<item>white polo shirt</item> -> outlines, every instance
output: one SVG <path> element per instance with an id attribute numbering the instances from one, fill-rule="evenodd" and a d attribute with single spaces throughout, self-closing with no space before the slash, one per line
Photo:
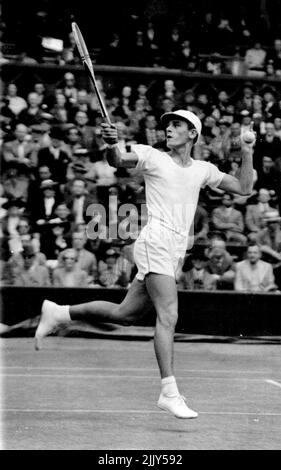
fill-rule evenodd
<path id="1" fill-rule="evenodd" d="M 142 172 L 145 182 L 146 202 L 148 214 L 148 223 L 159 223 L 164 226 L 183 235 L 188 235 L 192 225 L 198 201 L 200 189 L 207 185 L 211 187 L 217 187 L 222 181 L 224 174 L 214 165 L 208 162 L 191 159 L 191 164 L 187 167 L 183 168 L 176 164 L 168 153 L 162 152 L 150 146 L 138 144 L 139 145 L 132 145 L 132 150 L 138 155 L 138 161 L 136 169 Z"/>

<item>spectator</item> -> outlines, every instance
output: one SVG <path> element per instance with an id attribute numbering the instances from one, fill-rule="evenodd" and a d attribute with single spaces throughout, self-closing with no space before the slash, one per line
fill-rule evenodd
<path id="1" fill-rule="evenodd" d="M 4 236 L 7 239 L 10 252 L 18 252 L 21 248 L 21 244 L 19 240 L 19 236 L 17 228 L 24 211 L 25 203 L 20 199 L 8 199 L 2 206 L 3 210 L 7 210 L 6 215 L 2 218 L 1 225 L 2 232 Z"/>
<path id="2" fill-rule="evenodd" d="M 10 161 L 10 162 L 3 178 L 3 182 L 4 196 L 14 199 L 20 199 L 26 203 L 28 199 L 28 193 L 30 181 L 30 173 L 29 168 L 25 164 L 18 161 Z"/>
<path id="3" fill-rule="evenodd" d="M 203 243 L 207 241 L 207 237 L 209 230 L 209 219 L 207 211 L 198 203 L 194 219 L 194 242 L 197 243 Z"/>
<path id="4" fill-rule="evenodd" d="M 234 32 L 231 26 L 230 25 L 229 19 L 223 15 L 222 15 L 217 26 L 217 28 L 214 33 L 215 35 L 215 43 L 216 51 L 218 52 L 222 50 L 225 54 L 229 54 L 233 53 L 234 39 Z"/>
<path id="5" fill-rule="evenodd" d="M 41 119 L 42 111 L 40 104 L 40 99 L 39 95 L 35 92 L 32 92 L 28 94 L 27 99 L 28 106 L 19 113 L 18 118 L 19 121 L 22 122 L 28 126 L 30 126 L 34 124 L 39 124 Z"/>
<path id="6" fill-rule="evenodd" d="M 270 49 L 267 54 L 266 58 L 266 62 L 272 61 L 275 72 L 277 76 L 281 76 L 281 38 L 276 38 L 274 41 L 274 50 Z"/>
<path id="7" fill-rule="evenodd" d="M 63 49 L 62 54 L 62 60 L 65 64 L 69 64 L 73 65 L 77 64 L 80 65 L 80 60 L 81 60 L 78 52 L 73 32 L 68 33 L 68 37 Z"/>
<path id="8" fill-rule="evenodd" d="M 60 197 L 56 190 L 57 183 L 52 180 L 43 180 L 40 185 L 41 193 L 40 197 L 35 203 L 34 208 L 30 208 L 31 212 L 34 217 L 36 222 L 39 226 L 44 224 L 52 218 L 53 218 L 55 214 L 55 210 L 60 201 Z"/>
<path id="9" fill-rule="evenodd" d="M 27 103 L 25 99 L 20 96 L 18 96 L 18 89 L 15 83 L 9 83 L 7 87 L 7 92 L 5 98 L 7 108 L 11 111 L 13 117 L 17 118 L 21 111 L 23 111 L 26 107 L 27 109 Z"/>
<path id="10" fill-rule="evenodd" d="M 280 112 L 280 117 L 278 117 L 274 118 L 274 124 L 275 132 L 275 136 L 279 137 L 281 141 L 281 114 Z"/>
<path id="11" fill-rule="evenodd" d="M 72 105 L 76 104 L 77 100 L 77 93 L 78 91 L 75 85 L 75 79 L 74 75 L 70 72 L 66 72 L 64 76 L 64 80 L 63 93 L 70 104 Z"/>
<path id="12" fill-rule="evenodd" d="M 132 65 L 142 67 L 148 66 L 148 62 L 149 58 L 147 56 L 147 51 L 145 41 L 144 34 L 142 30 L 138 29 L 133 36 L 132 41 L 129 47 L 127 46 L 128 53 L 126 55 L 126 65 Z"/>
<path id="13" fill-rule="evenodd" d="M 95 131 L 93 127 L 93 126 L 88 125 L 89 121 L 89 118 L 86 112 L 82 111 L 77 111 L 74 118 L 74 123 L 80 133 L 81 139 L 81 147 L 85 147 L 89 150 L 90 150 L 94 147 L 95 141 Z"/>
<path id="14" fill-rule="evenodd" d="M 248 205 L 246 209 L 245 222 L 246 227 L 249 232 L 249 237 L 251 240 L 255 240 L 257 235 L 264 226 L 264 217 L 267 212 L 274 210 L 274 208 L 270 206 L 269 202 L 271 197 L 269 191 L 265 188 L 261 188 L 258 193 L 257 204 L 252 204 Z"/>
<path id="15" fill-rule="evenodd" d="M 158 36 L 153 23 L 152 22 L 148 22 L 144 32 L 144 43 L 146 51 L 147 63 L 148 66 L 155 66 L 159 65 L 159 48 L 160 46 Z"/>
<path id="16" fill-rule="evenodd" d="M 51 147 L 47 148 L 40 149 L 38 153 L 38 161 L 39 165 L 47 165 L 50 169 L 52 174 L 55 175 L 57 182 L 61 184 L 65 183 L 66 179 L 67 166 L 70 161 L 70 159 L 67 153 L 63 147 L 63 133 L 59 127 L 53 127 L 50 133 L 51 143 Z"/>
<path id="17" fill-rule="evenodd" d="M 140 131 L 140 122 L 145 120 L 145 118 L 147 114 L 147 112 L 145 108 L 145 101 L 143 98 L 139 98 L 135 101 L 133 110 L 131 113 L 129 121 L 130 122 L 130 126 L 135 134 L 139 133 Z"/>
<path id="18" fill-rule="evenodd" d="M 196 61 L 195 55 L 193 49 L 191 48 L 191 44 L 189 39 L 185 39 L 182 43 L 181 48 L 179 59 L 179 62 L 177 68 L 180 68 L 187 71 L 190 70 L 191 72 L 192 64 L 195 60 Z"/>
<path id="19" fill-rule="evenodd" d="M 194 249 L 189 259 L 191 260 L 192 266 L 191 270 L 185 271 L 181 271 L 178 280 L 178 289 L 189 290 L 215 290 L 216 284 L 212 274 L 209 273 L 205 268 L 207 258 L 203 251 L 198 249 Z"/>
<path id="20" fill-rule="evenodd" d="M 251 113 L 247 110 L 243 110 L 240 112 L 241 120 L 241 134 L 243 135 L 245 132 L 250 130 L 251 129 L 252 121 L 252 117 Z"/>
<path id="21" fill-rule="evenodd" d="M 56 267 L 58 258 L 60 253 L 68 247 L 70 243 L 70 236 L 68 232 L 69 228 L 69 223 L 58 218 L 53 218 L 39 226 L 40 234 L 40 242 L 41 250 L 45 255 L 49 263 L 50 260 L 55 261 L 55 263 L 49 264 L 51 268 Z"/>
<path id="22" fill-rule="evenodd" d="M 115 32 L 113 32 L 108 44 L 103 48 L 99 62 L 103 64 L 119 65 L 123 65 L 124 64 L 124 60 L 122 52 L 122 47 L 119 34 Z"/>
<path id="23" fill-rule="evenodd" d="M 150 113 L 148 114 L 147 114 L 143 121 L 140 122 L 140 125 L 141 129 L 140 133 L 135 136 L 137 142 L 141 144 L 147 145 L 151 145 L 152 146 L 157 143 L 156 130 L 157 125 L 157 121 L 155 115 Z"/>
<path id="24" fill-rule="evenodd" d="M 255 75 L 261 72 L 263 72 L 264 64 L 266 56 L 266 51 L 261 47 L 261 43 L 257 41 L 256 40 L 251 48 L 246 50 L 244 61 L 247 68 L 247 74 L 250 75 Z"/>
<path id="25" fill-rule="evenodd" d="M 179 68 L 180 61 L 181 57 L 182 40 L 180 32 L 178 28 L 179 27 L 173 27 L 170 34 L 169 35 L 166 40 L 165 49 L 165 54 L 168 54 L 164 56 L 165 63 L 168 67 L 173 68 Z"/>
<path id="26" fill-rule="evenodd" d="M 33 163 L 31 159 L 31 154 L 34 147 L 32 143 L 28 142 L 27 138 L 28 134 L 28 127 L 24 124 L 20 123 L 16 125 L 14 135 L 15 138 L 12 140 L 4 143 L 3 148 L 3 157 L 5 164 L 11 162 L 15 161 L 27 166 L 28 167 L 32 167 Z"/>
<path id="27" fill-rule="evenodd" d="M 104 287 L 110 288 L 115 287 L 127 287 L 129 283 L 130 277 L 127 269 L 128 261 L 124 257 L 120 257 L 120 253 L 112 248 L 111 248 L 106 251 L 104 261 L 100 261 L 98 266 L 99 274 L 99 280 L 100 284 Z"/>
<path id="28" fill-rule="evenodd" d="M 265 292 L 277 290 L 275 282 L 272 265 L 271 264 L 261 260 L 261 249 L 259 245 L 254 242 L 247 247 L 247 258 L 244 260 L 236 264 L 235 289 L 237 291 Z"/>
<path id="29" fill-rule="evenodd" d="M 37 94 L 39 102 L 41 109 L 44 109 L 48 107 L 48 96 L 46 88 L 43 82 L 36 82 L 34 85 L 33 91 Z"/>
<path id="30" fill-rule="evenodd" d="M 225 290 L 229 289 L 232 290 L 234 285 L 235 271 L 235 267 L 232 258 L 228 253 L 224 247 L 224 243 L 220 240 L 219 244 L 213 244 L 213 247 L 209 250 L 208 255 L 209 260 L 206 264 L 206 269 L 209 274 L 211 274 L 217 290 Z"/>
<path id="31" fill-rule="evenodd" d="M 42 266 L 46 266 L 46 256 L 40 250 L 40 243 L 36 233 L 35 235 L 30 232 L 26 233 L 21 233 L 23 230 L 20 228 L 21 220 L 18 227 L 19 238 L 20 242 L 19 251 L 14 251 L 10 257 L 10 261 L 13 266 L 19 265 L 22 269 L 23 261 L 22 253 L 26 247 L 32 246 L 34 250 L 35 255 L 34 260 L 37 264 Z M 23 219 L 26 220 L 28 219 Z"/>
<path id="32" fill-rule="evenodd" d="M 266 122 L 265 127 L 265 135 L 260 138 L 256 145 L 255 150 L 254 159 L 256 167 L 260 166 L 262 161 L 262 157 L 266 155 L 266 156 L 270 157 L 274 162 L 281 154 L 281 142 L 279 138 L 275 136 L 275 130 L 273 122 Z"/>
<path id="33" fill-rule="evenodd" d="M 46 180 L 50 180 L 52 179 L 52 175 L 50 169 L 47 165 L 40 165 L 36 170 L 35 174 L 33 175 L 33 179 L 31 179 L 28 190 L 27 206 L 31 212 L 34 205 L 34 201 L 37 201 L 39 197 L 40 199 L 41 191 L 40 186 L 42 181 Z"/>
<path id="34" fill-rule="evenodd" d="M 87 276 L 87 284 L 95 283 L 97 276 L 97 260 L 95 255 L 89 251 L 85 249 L 86 237 L 85 233 L 75 231 L 72 235 L 72 248 L 76 251 L 77 257 L 77 266 L 82 270 L 86 272 Z"/>
<path id="35" fill-rule="evenodd" d="M 256 190 L 261 188 L 265 188 L 272 192 L 279 193 L 279 183 L 278 172 L 271 157 L 269 156 L 262 156 L 262 166 L 259 168 L 257 168 L 257 180 L 254 186 Z"/>
<path id="36" fill-rule="evenodd" d="M 281 261 L 281 231 L 280 224 L 281 218 L 278 210 L 274 209 L 269 211 L 264 214 L 264 228 L 259 231 L 256 238 L 257 243 L 261 246 L 261 252 L 269 256 L 271 260 L 275 261 Z"/>
<path id="37" fill-rule="evenodd" d="M 82 147 L 81 140 L 81 133 L 75 125 L 72 125 L 67 129 L 66 134 L 66 139 L 65 137 L 66 144 L 65 149 L 69 156 L 72 161 L 74 160 L 74 152 L 78 149 Z"/>
<path id="38" fill-rule="evenodd" d="M 93 183 L 94 182 L 96 178 L 96 174 L 95 165 L 94 163 L 90 161 L 90 153 L 88 149 L 84 148 L 78 148 L 74 151 L 73 158 L 73 163 L 70 163 L 67 170 L 67 180 L 72 180 L 75 176 L 73 170 L 73 166 L 77 165 L 78 164 L 82 165 L 85 170 L 84 174 L 84 178 L 88 180 Z"/>
<path id="39" fill-rule="evenodd" d="M 51 140 L 49 135 L 51 128 L 51 122 L 52 118 L 50 119 L 51 114 L 47 113 L 42 113 L 41 118 L 41 124 L 37 124 L 30 126 L 31 139 L 33 143 L 34 147 L 35 156 L 34 160 L 37 166 L 37 157 L 39 149 L 51 146 Z"/>
<path id="40" fill-rule="evenodd" d="M 254 88 L 252 83 L 250 82 L 245 82 L 242 89 L 242 95 L 241 99 L 237 102 L 235 107 L 238 113 L 245 109 L 252 112 L 253 102 Z"/>
<path id="41" fill-rule="evenodd" d="M 96 176 L 97 190 L 97 194 L 99 201 L 106 205 L 107 205 L 108 201 L 108 192 L 110 187 L 116 185 L 117 180 L 115 174 L 116 168 L 110 166 L 107 160 L 106 156 L 106 152 L 103 152 L 102 156 L 102 160 L 98 161 L 94 163 L 94 168 Z"/>
<path id="42" fill-rule="evenodd" d="M 236 121 L 231 124 L 230 128 L 230 132 L 228 136 L 224 139 L 224 143 L 222 147 L 225 160 L 226 159 L 230 159 L 232 156 L 233 158 L 237 156 L 240 157 L 241 151 L 241 127 L 239 122 Z"/>
<path id="43" fill-rule="evenodd" d="M 79 89 L 77 92 L 77 100 L 75 104 L 70 108 L 69 115 L 69 120 L 73 122 L 73 118 L 78 111 L 82 111 L 86 113 L 89 119 L 89 123 L 92 125 L 94 121 L 94 119 L 97 115 L 97 112 L 92 110 L 91 106 L 90 105 L 90 97 L 85 89 Z"/>
<path id="44" fill-rule="evenodd" d="M 139 99 L 143 99 L 144 101 L 145 110 L 148 112 L 151 111 L 152 108 L 151 108 L 148 96 L 148 88 L 146 84 L 142 83 L 141 83 L 137 86 L 136 93 L 137 91 L 136 95 L 135 100 Z"/>
<path id="45" fill-rule="evenodd" d="M 67 206 L 70 211 L 70 217 L 72 221 L 76 225 L 85 223 L 86 219 L 86 214 L 88 206 L 94 202 L 92 198 L 88 195 L 87 188 L 87 184 L 84 178 L 75 178 L 72 182 L 71 191 L 71 195 L 67 201 Z"/>
<path id="46" fill-rule="evenodd" d="M 70 111 L 70 105 L 68 102 L 66 97 L 61 90 L 56 90 L 54 101 L 54 102 L 50 110 L 50 112 L 52 115 L 55 122 L 59 124 L 64 124 L 69 122 L 71 114 Z"/>
<path id="47" fill-rule="evenodd" d="M 212 222 L 215 229 L 220 231 L 226 235 L 227 240 L 236 243 L 241 244 L 245 244 L 247 238 L 243 234 L 244 226 L 243 217 L 241 212 L 233 208 L 233 195 L 225 193 L 222 198 L 222 205 L 214 209 L 212 213 Z"/>
<path id="48" fill-rule="evenodd" d="M 53 285 L 56 287 L 87 287 L 87 276 L 86 272 L 80 269 L 77 264 L 77 255 L 75 249 L 66 249 L 62 255 L 62 266 L 54 269 L 53 276 Z"/>
<path id="49" fill-rule="evenodd" d="M 20 265 L 19 263 L 15 263 L 12 268 L 15 272 L 14 273 L 13 285 L 18 286 L 30 287 L 30 286 L 34 287 L 39 286 L 46 287 L 50 286 L 50 281 L 48 269 L 44 266 L 40 265 L 36 260 L 36 254 L 33 246 L 31 244 L 24 247 L 21 255 L 23 259 L 23 263 Z"/>
<path id="50" fill-rule="evenodd" d="M 264 86 L 261 91 L 263 98 L 263 113 L 266 120 L 272 122 L 276 116 L 277 115 L 278 117 L 279 112 L 278 107 L 276 101 L 276 90 L 272 87 L 268 86 Z"/>

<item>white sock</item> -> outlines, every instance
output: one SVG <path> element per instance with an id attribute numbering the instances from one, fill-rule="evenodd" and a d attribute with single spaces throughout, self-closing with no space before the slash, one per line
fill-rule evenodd
<path id="1" fill-rule="evenodd" d="M 174 376 L 168 376 L 170 377 L 166 377 L 161 380 L 161 393 L 165 395 L 165 396 L 172 397 L 177 396 L 179 395 L 179 391 L 177 385 L 176 380 Z"/>
<path id="2" fill-rule="evenodd" d="M 68 322 L 72 320 L 71 319 L 69 312 L 69 305 L 60 305 L 59 308 L 60 321 L 64 323 L 64 322 Z"/>

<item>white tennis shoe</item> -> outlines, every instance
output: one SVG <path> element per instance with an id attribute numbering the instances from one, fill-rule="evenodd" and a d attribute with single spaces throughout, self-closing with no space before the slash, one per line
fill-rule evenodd
<path id="1" fill-rule="evenodd" d="M 157 405 L 162 410 L 172 413 L 177 418 L 187 419 L 198 418 L 198 413 L 189 408 L 188 407 L 185 402 L 186 400 L 184 396 L 180 395 L 173 397 L 169 397 L 161 393 Z"/>
<path id="2" fill-rule="evenodd" d="M 42 305 L 40 321 L 35 333 L 35 343 L 34 345 L 36 350 L 41 349 L 42 343 L 42 339 L 53 332 L 63 321 L 60 314 L 60 306 L 54 302 L 45 299 Z"/>

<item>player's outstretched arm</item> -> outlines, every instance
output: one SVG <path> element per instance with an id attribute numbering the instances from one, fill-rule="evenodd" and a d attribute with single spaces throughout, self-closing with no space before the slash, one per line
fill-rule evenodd
<path id="1" fill-rule="evenodd" d="M 107 154 L 107 160 L 110 166 L 116 167 L 121 167 L 134 168 L 138 162 L 138 158 L 137 154 L 133 152 L 127 153 L 123 153 L 119 150 L 118 145 L 118 137 L 117 130 L 116 126 L 107 124 L 108 123 L 102 123 L 102 136 L 104 140 L 108 145 L 106 150 Z"/>
<path id="2" fill-rule="evenodd" d="M 219 188 L 225 191 L 245 196 L 251 195 L 253 188 L 253 149 L 256 139 L 255 133 L 251 130 L 241 136 L 241 152 L 242 160 L 239 177 L 235 177 L 231 175 L 225 174 L 219 186 Z"/>

